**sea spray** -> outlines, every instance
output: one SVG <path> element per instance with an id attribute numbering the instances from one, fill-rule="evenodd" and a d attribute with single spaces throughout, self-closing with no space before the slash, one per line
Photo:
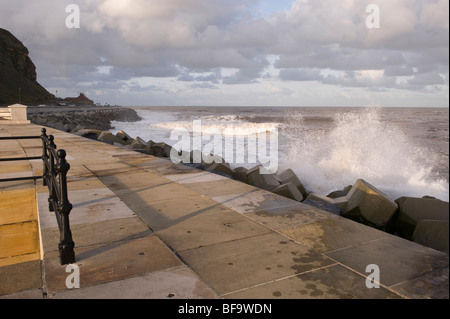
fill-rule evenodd
<path id="1" fill-rule="evenodd" d="M 177 127 L 192 127 L 192 120 L 201 119 L 204 130 L 217 129 L 226 137 L 228 128 L 232 127 L 235 135 L 239 132 L 243 135 L 256 131 L 260 132 L 278 128 L 279 132 L 279 169 L 291 168 L 300 178 L 308 190 L 323 194 L 354 184 L 358 178 L 363 178 L 394 199 L 403 196 L 419 196 L 430 195 L 448 201 L 448 110 L 441 109 L 367 108 L 211 108 L 172 107 L 143 108 L 135 109 L 144 120 L 137 122 L 115 122 L 114 134 L 119 130 L 123 130 L 133 137 L 138 136 L 148 141 L 172 143 L 169 138 L 171 130 Z M 239 165 L 250 168 L 253 164 Z"/>
<path id="2" fill-rule="evenodd" d="M 352 184 L 359 178 L 364 179 L 378 188 L 394 199 L 403 196 L 414 196 L 421 197 L 425 195 L 433 196 L 448 201 L 448 182 L 432 177 L 433 160 L 429 158 L 430 154 L 423 146 L 419 147 L 398 127 L 381 119 L 381 109 L 371 107 L 355 111 L 336 114 L 334 120 L 328 128 L 308 130 L 305 118 L 301 115 L 301 111 L 286 124 L 290 129 L 285 130 L 288 147 L 287 159 L 282 164 L 293 169 L 309 190 L 320 193 L 325 194 Z"/>

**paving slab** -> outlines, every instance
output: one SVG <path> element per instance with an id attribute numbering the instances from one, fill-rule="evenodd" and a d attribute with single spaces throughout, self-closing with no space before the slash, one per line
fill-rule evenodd
<path id="1" fill-rule="evenodd" d="M 9 295 L 19 291 L 32 290 L 39 289 L 42 285 L 41 278 L 41 262 L 38 257 L 38 259 L 30 261 L 25 262 L 21 262 L 9 265 L 0 267 L 0 276 L 1 280 L 0 285 L 0 295 Z"/>
<path id="2" fill-rule="evenodd" d="M 198 215 L 194 215 L 186 219 L 173 224 L 173 225 L 157 232 L 158 236 L 173 249 L 178 252 L 189 249 L 211 245 L 223 242 L 231 241 L 257 235 L 269 233 L 270 229 L 250 220 L 235 212 L 223 206 L 219 206 L 206 210 Z"/>
<path id="3" fill-rule="evenodd" d="M 87 287 L 82 289 L 76 289 L 54 292 L 48 297 L 54 299 L 82 299 L 86 298 L 93 299 L 189 299 L 216 299 L 219 297 L 208 287 L 190 270 L 186 266 L 167 270 L 159 271 L 137 277 L 130 278 Z"/>
<path id="4" fill-rule="evenodd" d="M 200 277 L 217 292 L 222 295 L 250 287 L 301 273 L 333 264 L 333 260 L 288 239 L 281 234 L 270 233 L 204 247 L 178 252 L 183 261 L 189 264 Z"/>
<path id="5" fill-rule="evenodd" d="M 116 192 L 123 202 L 127 204 L 152 230 L 159 231 L 169 227 L 207 211 L 220 206 L 218 203 L 208 198 L 196 195 L 172 198 L 157 200 L 152 198 L 155 194 L 153 189 L 138 191 L 118 191 Z M 164 195 L 176 194 L 172 192 L 179 188 L 173 187 L 171 192 L 169 188 L 164 188 L 170 192 Z"/>
<path id="6" fill-rule="evenodd" d="M 212 182 L 219 181 L 223 183 L 225 181 L 230 179 L 226 177 L 216 174 L 212 174 L 208 172 L 204 171 L 203 171 L 191 173 L 182 174 L 168 175 L 164 175 L 164 177 L 172 181 L 176 182 L 180 184 L 197 183 L 206 182 L 209 184 Z"/>
<path id="7" fill-rule="evenodd" d="M 71 194 L 73 191 L 77 191 L 95 189 L 104 188 L 105 186 L 101 181 L 94 177 L 74 176 L 68 176 L 67 180 L 68 196 L 70 201 Z M 48 195 L 48 186 L 44 186 L 41 180 L 36 182 L 36 189 L 38 193 L 44 193 Z"/>
<path id="8" fill-rule="evenodd" d="M 321 220 L 311 223 L 281 230 L 282 233 L 298 242 L 319 252 L 325 253 L 344 248 L 355 246 L 378 239 L 385 238 L 391 235 L 373 228 L 371 228 L 348 219 L 340 217 Z"/>
<path id="9" fill-rule="evenodd" d="M 135 216 L 134 212 L 118 198 L 115 195 L 112 191 L 105 187 L 103 188 L 70 191 L 69 200 L 73 206 L 69 216 L 71 225 L 90 223 L 97 221 L 131 217 Z M 54 213 L 49 211 L 48 206 L 48 193 L 38 193 L 39 210 L 41 227 L 43 229 L 53 227 L 57 227 L 57 222 Z"/>
<path id="10" fill-rule="evenodd" d="M 378 266 L 380 270 L 380 282 L 386 286 L 392 286 L 407 280 L 409 280 L 442 268 L 448 268 L 449 262 L 448 255 L 395 236 L 389 236 L 384 238 L 360 244 L 361 245 L 353 246 L 347 248 L 329 252 L 326 255 L 343 264 L 361 273 L 365 273 L 365 267 L 370 264 L 374 264 Z"/>
<path id="11" fill-rule="evenodd" d="M 360 275 L 340 265 L 333 265 L 298 275 L 292 276 L 225 295 L 225 298 L 236 299 L 402 299 L 401 295 L 382 287 L 369 289 L 366 285 L 366 277 Z"/>
<path id="12" fill-rule="evenodd" d="M 37 221 L 31 221 L 27 222 L 24 222 L 0 226 L 0 267 L 23 262 L 40 259 L 39 228 Z"/>
<path id="13" fill-rule="evenodd" d="M 404 281 L 398 284 L 391 286 L 392 289 L 411 299 L 449 299 L 449 267 L 445 268 L 442 268 L 412 279 Z"/>
<path id="14" fill-rule="evenodd" d="M 136 166 L 149 170 L 163 176 L 167 175 L 184 174 L 189 174 L 201 172 L 202 171 L 194 167 L 188 165 L 178 164 L 173 163 L 168 159 L 162 158 L 158 160 L 153 160 L 145 162 L 140 163 Z"/>
<path id="15" fill-rule="evenodd" d="M 0 191 L 0 266 L 6 266 L 40 259 L 40 245 L 39 228 L 36 204 L 36 195 L 34 187 L 27 189 L 23 189 Z"/>
<path id="16" fill-rule="evenodd" d="M 10 164 L 8 165 L 0 165 L 0 175 L 6 174 L 9 173 L 28 172 L 30 171 L 30 165 L 27 163 L 21 162 L 25 164 L 12 164 L 13 163 L 9 162 Z"/>
<path id="17" fill-rule="evenodd" d="M 245 213 L 267 209 L 283 207 L 288 207 L 297 204 L 298 202 L 272 193 L 268 191 L 260 190 L 254 187 L 253 191 L 247 193 L 241 194 L 234 194 L 219 196 L 212 197 L 212 199 L 236 211 L 241 213 Z"/>
<path id="18" fill-rule="evenodd" d="M 292 206 L 285 206 L 253 211 L 246 212 L 245 216 L 254 220 L 274 230 L 280 231 L 284 229 L 289 229 L 323 220 L 334 219 L 339 218 L 339 216 L 335 215 L 302 203 L 292 203 Z"/>
<path id="19" fill-rule="evenodd" d="M 164 245 L 158 237 L 153 235 L 142 238 L 86 247 L 75 248 L 76 256 L 76 264 L 78 265 L 80 273 L 80 288 L 86 287 L 103 283 L 134 277 L 153 272 L 178 267 L 182 265 L 178 258 Z M 60 265 L 58 252 L 50 252 L 45 256 L 46 278 L 47 285 L 49 292 L 60 290 L 68 290 L 65 283 L 68 275 L 65 265 Z"/>
<path id="20" fill-rule="evenodd" d="M 115 159 L 113 161 L 103 162 L 103 160 L 94 163 L 90 162 L 86 163 L 83 163 L 84 167 L 96 176 L 99 177 L 124 174 L 128 175 L 129 174 L 135 172 L 142 172 L 143 170 L 127 163 L 121 162 Z"/>
<path id="21" fill-rule="evenodd" d="M 178 182 L 200 194 L 202 194 L 211 198 L 228 195 L 240 195 L 256 191 L 253 186 L 222 176 L 216 174 L 212 174 L 208 172 L 202 172 L 204 173 L 185 174 L 186 178 L 184 180 L 183 175 L 169 175 L 164 177 L 171 179 L 177 179 Z M 204 181 L 206 176 L 213 176 L 208 181 Z"/>
<path id="22" fill-rule="evenodd" d="M 0 190 L 3 191 L 19 190 L 26 189 L 33 189 L 35 185 L 35 181 L 33 180 L 24 180 L 20 181 L 16 181 L 4 182 L 0 182 Z"/>
<path id="23" fill-rule="evenodd" d="M 32 221 L 37 220 L 36 194 L 34 188 L 30 188 L 28 189 L 14 190 L 10 190 L 0 191 L 1 205 L 2 213 L 0 213 L 0 225 L 10 224 L 22 222 L 27 221 Z M 28 200 L 33 199 L 35 200 Z"/>
<path id="24" fill-rule="evenodd" d="M 111 173 L 105 173 L 101 171 L 94 170 L 92 167 L 88 166 L 98 177 L 101 182 L 113 191 L 122 190 L 127 190 L 150 189 L 153 187 L 159 187 L 163 186 L 167 184 L 174 184 L 173 182 L 165 178 L 155 174 L 149 172 L 144 170 L 131 170 L 128 174 L 117 173 L 119 174 Z M 161 191 L 165 191 L 162 188 Z M 194 192 L 189 192 L 192 194 Z"/>
<path id="25" fill-rule="evenodd" d="M 42 288 L 40 286 L 31 289 L 25 288 L 28 290 L 22 290 L 22 288 L 16 288 L 12 290 L 15 291 L 20 291 L 18 292 L 14 292 L 10 294 L 2 295 L 0 292 L 0 299 L 22 299 L 31 300 L 44 299 Z"/>
<path id="26" fill-rule="evenodd" d="M 20 178 L 27 177 L 31 177 L 33 176 L 32 172 L 28 169 L 28 170 L 12 172 L 4 173 L 0 173 L 0 179 Z"/>
<path id="27" fill-rule="evenodd" d="M 119 241 L 135 239 L 148 236 L 152 234 L 152 231 L 136 216 L 134 217 L 97 221 L 81 224 L 75 224 L 71 225 L 71 231 L 77 248 L 87 246 L 110 243 Z M 57 251 L 60 238 L 60 234 L 58 226 L 51 228 L 46 228 L 41 230 L 41 234 L 44 252 Z"/>
<path id="28" fill-rule="evenodd" d="M 6 147 L 2 147 L 2 149 L 0 152 L 0 158 L 11 158 L 24 157 L 25 154 L 23 150 L 21 149 L 18 150 L 16 147 L 11 146 L 11 148 Z"/>

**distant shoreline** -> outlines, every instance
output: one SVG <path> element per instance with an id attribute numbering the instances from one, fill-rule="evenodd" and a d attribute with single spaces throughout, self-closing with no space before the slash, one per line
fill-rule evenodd
<path id="1" fill-rule="evenodd" d="M 107 130 L 112 128 L 111 121 L 120 121 L 133 122 L 141 120 L 141 119 L 135 110 L 129 107 L 113 106 L 31 106 L 27 108 L 28 119 L 35 124 L 47 126 L 67 132 L 75 132 L 81 129 L 90 129 Z"/>

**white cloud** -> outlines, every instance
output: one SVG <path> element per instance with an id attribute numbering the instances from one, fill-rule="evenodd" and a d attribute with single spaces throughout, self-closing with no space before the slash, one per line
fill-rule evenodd
<path id="1" fill-rule="evenodd" d="M 251 86 L 262 93 L 273 93 L 291 83 L 314 82 L 322 87 L 314 86 L 314 90 L 329 90 L 332 86 L 367 89 L 371 92 L 393 89 L 422 92 L 424 88 L 432 86 L 440 89 L 440 98 L 448 101 L 448 12 L 449 2 L 445 0 L 309 0 L 285 1 L 279 7 L 273 2 L 258 0 L 113 0 L 81 0 L 77 2 L 81 11 L 81 29 L 65 29 L 65 4 L 58 0 L 24 1 L 0 0 L 0 23 L 25 43 L 38 69 L 38 80 L 55 88 L 60 83 L 61 87 L 76 87 L 77 83 L 105 83 L 105 87 L 128 85 L 130 79 L 153 77 L 162 81 L 177 81 L 185 85 L 191 84 L 196 89 L 221 88 L 227 95 L 233 90 L 238 94 L 245 91 L 241 86 Z M 368 29 L 365 24 L 366 6 L 372 2 L 380 7 L 381 29 Z M 181 86 L 176 86 L 180 95 Z M 223 89 L 232 84 L 232 88 Z"/>

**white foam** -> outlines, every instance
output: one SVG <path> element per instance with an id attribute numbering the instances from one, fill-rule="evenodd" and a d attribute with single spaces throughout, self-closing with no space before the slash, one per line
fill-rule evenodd
<path id="1" fill-rule="evenodd" d="M 362 178 L 395 199 L 401 196 L 414 196 L 418 197 L 429 195 L 448 201 L 448 196 L 449 187 L 447 181 L 432 179 L 432 173 L 433 161 L 426 149 L 413 144 L 410 138 L 400 129 L 381 120 L 379 108 L 368 108 L 360 112 L 338 114 L 335 119 L 333 127 L 328 131 L 305 131 L 300 128 L 303 123 L 301 115 L 295 119 L 298 130 L 294 130 L 288 141 L 289 150 L 287 159 L 283 162 L 284 166 L 292 168 L 310 190 L 325 194 L 352 184 L 358 179 Z"/>

